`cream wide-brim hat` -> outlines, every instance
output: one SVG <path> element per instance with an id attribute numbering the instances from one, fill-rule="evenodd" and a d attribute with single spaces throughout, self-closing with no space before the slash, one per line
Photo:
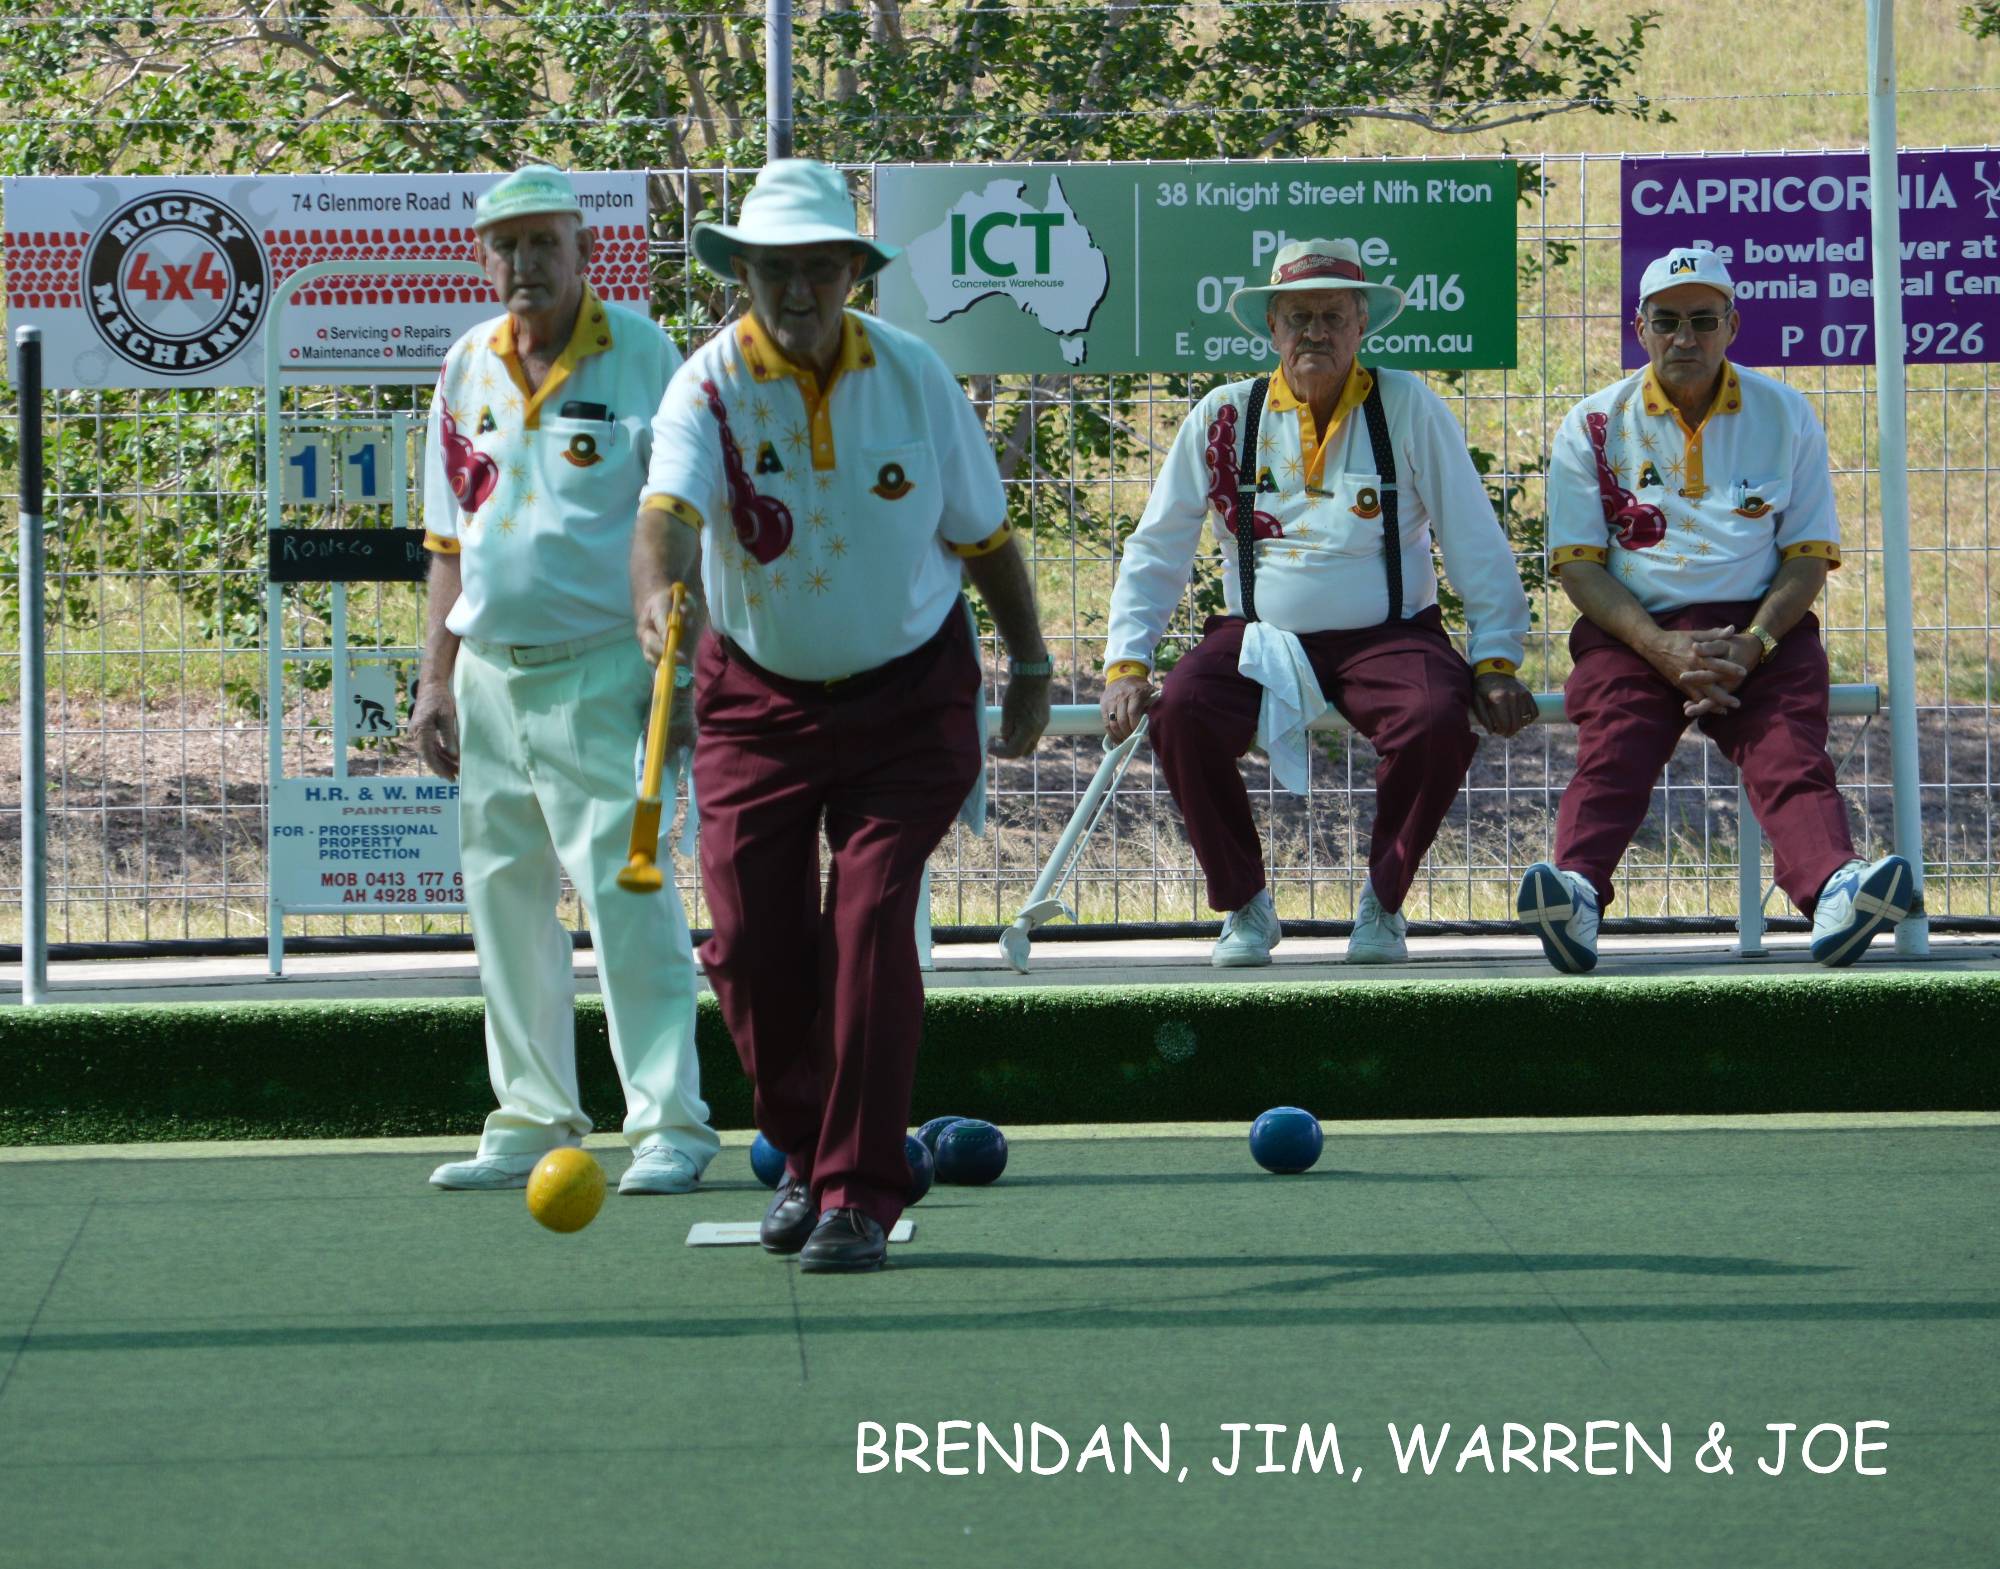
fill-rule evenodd
<path id="1" fill-rule="evenodd" d="M 690 244 L 699 264 L 726 282 L 736 282 L 730 260 L 745 247 L 784 247 L 846 241 L 865 251 L 869 259 L 861 275 L 864 279 L 880 272 L 900 251 L 856 233 L 855 206 L 842 175 L 830 165 L 808 159 L 783 159 L 766 165 L 745 197 L 737 224 L 702 223 L 695 226 Z"/>
<path id="2" fill-rule="evenodd" d="M 1405 309 L 1404 293 L 1392 285 L 1368 282 L 1362 270 L 1357 244 L 1349 239 L 1314 238 L 1287 244 L 1276 254 L 1269 286 L 1240 288 L 1231 295 L 1226 308 L 1237 322 L 1256 335 L 1267 335 L 1270 329 L 1265 319 L 1269 301 L 1282 293 L 1337 290 L 1362 293 L 1367 301 L 1370 334 L 1383 330 Z"/>

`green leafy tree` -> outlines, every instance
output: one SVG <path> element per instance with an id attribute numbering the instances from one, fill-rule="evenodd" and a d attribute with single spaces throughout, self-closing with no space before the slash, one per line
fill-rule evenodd
<path id="1" fill-rule="evenodd" d="M 346 0 L 84 0 L 64 11 L 43 0 L 0 0 L 0 172 L 8 175 L 457 171 L 512 167 L 533 157 L 586 168 L 753 168 L 764 159 L 763 8 L 737 0 L 531 0 Z M 1332 153 L 1358 121 L 1396 119 L 1447 138 L 1577 113 L 1667 118 L 1631 86 L 1657 16 L 1641 11 L 1610 32 L 1553 25 L 1546 7 L 1496 0 L 1386 7 L 1329 0 L 1078 4 L 827 0 L 800 6 L 795 25 L 797 151 L 835 161 L 1304 157 Z M 103 393 L 59 439 L 96 448 L 60 454 L 97 469 L 103 501 L 53 518 L 59 560 L 161 570 L 187 562 L 194 541 L 218 559 L 251 559 L 264 518 L 255 501 L 222 493 L 191 508 L 147 479 L 162 463 L 256 486 L 249 394 L 210 395 L 207 425 L 177 423 L 168 454 L 138 415 L 158 402 Z M 1134 420 L 1137 378 L 1116 378 L 1088 398 L 1062 377 L 978 383 L 1006 474 L 1045 479 L 1142 463 L 1159 436 Z M 713 216 L 720 181 L 681 181 L 662 171 L 652 180 L 660 315 L 691 333 L 724 317 L 727 292 L 687 277 L 679 240 L 693 220 Z M 192 578 L 185 591 L 201 629 L 232 647 L 256 636 L 254 574 Z M 1080 550 L 1110 550 L 1131 519 L 1115 517 L 1093 487 L 1055 483 Z M 1041 521 L 1040 484 L 1013 486 L 1018 524 Z M 1496 478 L 1492 488 L 1520 543 L 1536 529 Z"/>

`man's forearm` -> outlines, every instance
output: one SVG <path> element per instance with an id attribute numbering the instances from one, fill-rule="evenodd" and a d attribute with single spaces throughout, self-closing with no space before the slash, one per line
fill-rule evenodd
<path id="1" fill-rule="evenodd" d="M 643 620 L 646 604 L 677 581 L 687 590 L 684 605 L 684 648 L 690 658 L 706 619 L 699 581 L 701 537 L 698 531 L 660 508 L 643 510 L 636 521 L 631 562 L 632 595 L 635 620 Z"/>
<path id="2" fill-rule="evenodd" d="M 448 690 L 461 639 L 447 628 L 446 622 L 462 591 L 461 565 L 457 555 L 443 552 L 432 553 L 427 589 L 425 646 L 419 674 L 419 684 L 442 683 Z"/>
<path id="3" fill-rule="evenodd" d="M 1590 561 L 1571 561 L 1559 567 L 1560 582 L 1567 595 L 1588 620 L 1636 650 L 1644 652 L 1661 631 L 1657 623 L 1632 594 L 1603 567 Z"/>
<path id="4" fill-rule="evenodd" d="M 1754 617 L 1754 622 L 1775 638 L 1781 639 L 1797 625 L 1823 591 L 1829 568 L 1825 559 L 1800 556 L 1781 564 Z"/>
<path id="5" fill-rule="evenodd" d="M 657 507 L 641 511 L 635 526 L 631 565 L 632 593 L 635 617 L 652 597 L 678 580 L 694 591 L 693 579 L 699 567 L 700 536 L 694 529 Z"/>
<path id="6" fill-rule="evenodd" d="M 989 609 L 1012 659 L 1031 661 L 1047 657 L 1026 564 L 1016 542 L 1010 538 L 1006 544 L 982 556 L 968 558 L 964 564 L 972 582 Z"/>

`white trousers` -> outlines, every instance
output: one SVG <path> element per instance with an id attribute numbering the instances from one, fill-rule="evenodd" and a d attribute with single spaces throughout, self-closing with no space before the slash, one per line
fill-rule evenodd
<path id="1" fill-rule="evenodd" d="M 666 844 L 660 850 L 668 885 L 652 896 L 625 892 L 614 881 L 627 861 L 636 790 L 635 762 L 650 700 L 653 674 L 628 632 L 608 641 L 516 652 L 464 642 L 453 675 L 460 737 L 460 825 L 462 868 L 485 1002 L 489 1070 L 498 1108 L 486 1120 L 480 1155 L 520 1155 L 579 1141 L 593 1125 L 580 1106 L 575 1058 L 573 948 L 556 915 L 559 871 L 567 870 L 588 911 L 613 1055 L 626 1096 L 625 1138 L 633 1147 L 648 1139 L 672 1145 L 703 1170 L 720 1146 L 701 1095 L 694 1035 L 696 985 L 690 937 Z"/>

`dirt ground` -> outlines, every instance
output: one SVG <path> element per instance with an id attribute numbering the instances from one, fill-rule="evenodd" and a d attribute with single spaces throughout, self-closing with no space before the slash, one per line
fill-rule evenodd
<path id="1" fill-rule="evenodd" d="M 53 940 L 212 935 L 220 922 L 241 936 L 262 932 L 268 738 L 263 725 L 213 702 L 145 706 L 136 702 L 83 703 L 50 713 L 50 870 Z M 1573 765 L 1573 732 L 1539 725 L 1507 745 L 1486 739 L 1416 890 L 1411 913 L 1417 919 L 1500 918 L 1517 869 L 1546 852 L 1556 801 Z M 998 764 L 988 783 L 997 835 L 954 834 L 933 862 L 934 918 L 947 925 L 1004 922 L 1018 909 L 1100 756 L 1096 740 L 1047 742 L 1030 762 Z M 1259 757 L 1245 764 L 1283 910 L 1292 916 L 1347 917 L 1365 853 L 1374 753 L 1356 736 L 1328 736 L 1309 803 L 1274 788 Z M 1210 920 L 1177 814 L 1143 751 L 1088 848 L 1078 893 L 1088 920 Z M 1659 869 L 1658 908 L 1645 908 L 1647 883 L 1634 877 L 1630 914 L 1733 911 L 1736 795 L 1733 771 L 1705 741 L 1684 740 L 1630 863 Z M 1996 812 L 1991 724 L 1984 708 L 1922 715 L 1924 810 L 1932 862 L 1952 861 L 1954 914 L 1992 914 Z M 1830 749 L 1871 844 L 1887 839 L 1891 818 L 1887 723 L 1837 720 Z M 18 914 L 20 773 L 18 707 L 0 708 L 0 885 Z M 291 732 L 286 767 L 292 774 L 328 772 L 332 755 L 325 730 Z M 352 754 L 355 774 L 421 772 L 412 748 L 397 743 Z"/>

